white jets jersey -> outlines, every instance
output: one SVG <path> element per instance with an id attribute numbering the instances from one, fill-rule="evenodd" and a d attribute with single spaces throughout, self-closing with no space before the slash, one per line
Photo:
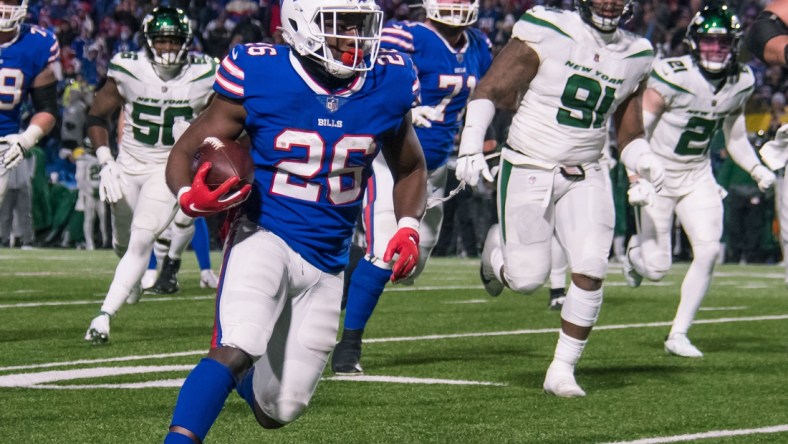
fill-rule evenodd
<path id="1" fill-rule="evenodd" d="M 754 78 L 752 71 L 745 65 L 741 65 L 738 78 L 729 77 L 719 91 L 703 76 L 699 68 L 690 56 L 663 59 L 656 62 L 648 82 L 648 87 L 657 91 L 664 98 L 665 107 L 650 137 L 651 149 L 661 157 L 666 169 L 685 170 L 703 167 L 709 164 L 709 147 L 714 134 L 721 129 L 726 117 L 741 110 L 753 92 Z"/>
<path id="2" fill-rule="evenodd" d="M 189 61 L 175 78 L 165 81 L 158 76 L 144 51 L 117 53 L 109 63 L 108 76 L 115 80 L 120 94 L 124 100 L 123 114 L 124 120 L 123 132 L 121 142 L 122 147 L 118 159 L 121 164 L 135 165 L 165 164 L 171 149 L 175 142 L 172 130 L 174 123 L 182 120 L 190 121 L 198 115 L 206 106 L 210 97 L 218 62 L 207 55 L 192 53 L 187 57 Z"/>
<path id="3" fill-rule="evenodd" d="M 608 129 L 608 120 L 622 102 L 638 89 L 649 73 L 653 59 L 653 49 L 649 41 L 629 32 L 619 29 L 603 40 L 603 36 L 585 23 L 577 13 L 538 6 L 527 11 L 513 28 L 513 36 L 529 45 L 539 56 L 540 66 L 513 119 L 507 142 L 511 148 L 529 157 L 554 164 L 575 165 L 596 161 L 600 158 Z"/>

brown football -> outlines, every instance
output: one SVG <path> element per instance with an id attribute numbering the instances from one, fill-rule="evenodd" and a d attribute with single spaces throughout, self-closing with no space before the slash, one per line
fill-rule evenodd
<path id="1" fill-rule="evenodd" d="M 239 143 L 230 139 L 214 137 L 207 137 L 199 147 L 194 156 L 192 167 L 193 176 L 204 162 L 211 162 L 211 168 L 208 172 L 204 182 L 212 190 L 218 187 L 231 177 L 236 176 L 242 178 L 232 191 L 239 189 L 246 184 L 252 184 L 254 180 L 254 163 L 250 151 Z"/>

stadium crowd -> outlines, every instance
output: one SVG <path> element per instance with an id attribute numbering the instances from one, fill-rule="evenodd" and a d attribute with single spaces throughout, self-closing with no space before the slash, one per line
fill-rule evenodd
<path id="1" fill-rule="evenodd" d="M 27 21 L 52 31 L 57 37 L 61 50 L 61 71 L 58 76 L 61 117 L 57 128 L 33 150 L 23 166 L 14 170 L 9 182 L 9 193 L 0 210 L 0 246 L 30 248 L 34 246 L 92 247 L 94 236 L 98 247 L 110 247 L 106 218 L 101 217 L 88 234 L 83 231 L 84 209 L 78 202 L 78 160 L 84 152 L 85 117 L 94 93 L 104 83 L 110 58 L 117 52 L 140 50 L 140 25 L 143 17 L 157 6 L 164 3 L 184 9 L 190 16 L 194 33 L 193 48 L 220 59 L 238 42 L 282 43 L 279 18 L 279 2 L 271 0 L 174 0 L 170 2 L 125 0 L 42 0 L 29 2 Z M 718 137 L 712 149 L 712 164 L 719 183 L 727 190 L 724 241 L 727 245 L 719 259 L 736 262 L 776 262 L 781 261 L 774 192 L 761 192 L 753 180 L 727 157 L 722 138 Z M 473 190 L 467 189 L 447 203 L 445 222 L 434 255 L 478 256 L 488 226 L 495 222 L 494 185 L 487 183 Z M 685 31 L 692 17 L 702 6 L 701 0 L 640 0 L 638 14 L 625 26 L 652 41 L 659 58 L 686 54 Z M 782 67 L 768 67 L 742 49 L 742 58 L 754 71 L 757 89 L 746 109 L 748 133 L 756 148 L 770 139 L 782 123 L 786 122 L 786 96 L 788 92 L 788 77 Z M 495 55 L 509 39 L 513 26 L 525 10 L 540 3 L 571 10 L 573 1 L 503 0 L 482 0 L 476 25 L 492 42 Z M 621 259 L 625 238 L 634 231 L 631 215 L 626 212 L 626 173 L 618 164 L 612 170 L 617 210 L 616 233 L 612 259 Z M 424 20 L 424 11 L 416 0 L 380 0 L 387 20 Z M 729 2 L 741 18 L 746 31 L 766 2 L 750 0 Z M 505 139 L 508 122 L 505 113 L 498 113 L 495 137 L 500 146 Z M 680 259 L 687 259 L 691 253 L 685 238 L 677 235 L 673 254 Z M 214 234 L 218 222 L 212 219 L 209 223 Z M 449 191 L 456 186 L 450 173 Z M 218 249 L 218 239 L 214 236 L 212 246 Z M 31 108 L 28 104 L 25 115 L 30 118 Z M 733 237 L 727 233 L 745 233 Z"/>

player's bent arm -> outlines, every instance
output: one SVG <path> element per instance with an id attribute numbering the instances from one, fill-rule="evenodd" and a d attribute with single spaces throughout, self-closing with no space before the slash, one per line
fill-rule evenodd
<path id="1" fill-rule="evenodd" d="M 191 173 L 191 165 L 193 156 L 206 137 L 215 137 L 235 139 L 243 132 L 246 115 L 246 110 L 240 102 L 233 101 L 218 94 L 207 108 L 191 122 L 188 128 L 177 141 L 170 152 L 166 168 L 166 180 L 169 188 L 176 196 L 182 188 L 190 186 L 192 182 Z"/>
<path id="2" fill-rule="evenodd" d="M 538 71 L 540 61 L 537 53 L 523 41 L 513 37 L 495 58 L 487 72 L 480 81 L 472 96 L 472 100 L 485 99 L 492 101 L 498 107 L 511 105 L 513 95 L 517 96 L 525 92 Z"/>
<path id="3" fill-rule="evenodd" d="M 426 208 L 426 193 L 427 173 L 425 160 L 421 146 L 412 125 L 410 116 L 407 116 L 394 136 L 384 141 L 383 148 L 383 154 L 390 168 L 394 180 L 393 197 L 395 216 L 398 220 L 408 217 L 420 221 Z"/>
<path id="4" fill-rule="evenodd" d="M 744 170 L 751 174 L 757 166 L 762 165 L 746 135 L 746 126 L 744 114 L 741 110 L 726 117 L 723 123 L 723 130 L 727 144 L 726 148 L 732 160 Z"/>
<path id="5" fill-rule="evenodd" d="M 35 113 L 31 119 L 30 126 L 34 125 L 40 128 L 42 132 L 42 136 L 47 134 L 53 129 L 56 124 L 58 112 L 57 98 L 57 80 L 52 69 L 52 64 L 45 68 L 36 76 L 31 84 L 31 97 Z"/>
<path id="6" fill-rule="evenodd" d="M 614 115 L 614 120 L 617 130 L 617 138 L 618 146 L 621 147 L 620 159 L 629 172 L 635 173 L 653 185 L 655 189 L 660 190 L 664 177 L 664 168 L 659 160 L 652 151 L 648 142 L 645 138 L 643 123 L 643 96 L 647 83 L 643 81 L 636 92 L 632 94 L 619 106 Z"/>
<path id="7" fill-rule="evenodd" d="M 113 113 L 124 104 L 124 100 L 119 91 L 115 80 L 110 77 L 96 94 L 86 119 L 87 133 L 93 147 L 96 147 L 97 155 L 101 164 L 106 163 L 106 155 L 109 150 L 109 120 Z M 98 155 L 101 150 L 102 155 Z"/>
<path id="8" fill-rule="evenodd" d="M 613 117 L 616 130 L 617 142 L 618 146 L 624 151 L 629 144 L 633 141 L 640 138 L 644 138 L 645 134 L 643 120 L 643 97 L 646 90 L 646 84 L 644 80 L 640 85 L 637 91 L 624 100 L 616 110 Z"/>
<path id="9" fill-rule="evenodd" d="M 643 118 L 643 124 L 646 138 L 650 139 L 656 125 L 665 109 L 665 102 L 661 94 L 653 88 L 648 88 L 644 91 L 642 100 Z"/>

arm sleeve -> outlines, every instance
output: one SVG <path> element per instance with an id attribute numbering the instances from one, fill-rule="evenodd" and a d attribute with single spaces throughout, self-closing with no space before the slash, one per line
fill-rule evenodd
<path id="1" fill-rule="evenodd" d="M 738 113 L 726 118 L 724 124 L 723 129 L 727 143 L 727 150 L 732 160 L 744 170 L 748 173 L 752 173 L 752 171 L 756 166 L 761 164 L 752 146 L 747 138 L 746 133 L 745 119 L 743 113 Z"/>

